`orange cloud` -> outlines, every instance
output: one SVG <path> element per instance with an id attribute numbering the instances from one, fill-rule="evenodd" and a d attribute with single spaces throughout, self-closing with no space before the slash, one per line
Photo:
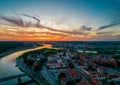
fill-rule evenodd
<path id="1" fill-rule="evenodd" d="M 31 23 L 23 21 L 21 18 L 13 18 L 5 17 L 1 17 L 2 19 L 7 21 L 12 24 L 15 24 L 13 25 L 4 25 L 6 26 L 2 25 L 0 27 L 0 40 L 10 40 L 27 41 L 62 41 L 77 40 L 77 41 L 80 40 L 100 40 L 115 39 L 119 39 L 120 31 L 114 32 L 113 34 L 113 31 L 111 32 L 100 31 L 96 30 L 98 31 L 90 30 L 93 28 L 89 27 L 83 26 L 79 29 L 68 29 L 69 27 L 64 30 L 63 31 L 64 27 L 61 29 L 63 30 L 57 29 L 57 25 L 56 28 L 48 27 L 45 25 L 45 26 L 40 24 L 40 20 L 37 18 L 33 16 L 25 15 L 26 16 L 31 17 L 37 21 L 37 23 L 33 24 L 34 23 L 30 22 Z"/>
<path id="2" fill-rule="evenodd" d="M 19 30 L 13 29 L 9 27 L 6 29 L 4 29 L 4 28 L 0 30 L 0 40 L 18 40 L 22 41 L 20 40 L 25 41 L 55 41 L 70 40 L 76 40 L 80 39 L 78 40 L 82 39 L 86 39 L 87 37 L 86 35 L 86 37 L 82 35 L 73 35 L 61 33 L 51 32 L 47 31 L 49 32 L 39 32 L 24 30 Z"/>

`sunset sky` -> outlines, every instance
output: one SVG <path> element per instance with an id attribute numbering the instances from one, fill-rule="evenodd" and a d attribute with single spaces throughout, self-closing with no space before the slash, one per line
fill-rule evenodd
<path id="1" fill-rule="evenodd" d="M 90 40 L 97 41 L 114 41 L 119 40 L 120 42 L 120 0 L 0 0 L 0 41 L 8 40 L 27 41 L 92 41 Z"/>

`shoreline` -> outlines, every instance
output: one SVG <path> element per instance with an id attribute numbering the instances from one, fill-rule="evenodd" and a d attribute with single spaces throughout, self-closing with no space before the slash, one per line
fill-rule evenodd
<path id="1" fill-rule="evenodd" d="M 36 72 L 32 69 L 29 68 L 29 66 L 28 68 L 24 62 L 23 57 L 18 56 L 20 57 L 16 58 L 16 66 L 22 71 L 35 81 L 35 83 L 39 85 L 39 84 L 42 85 L 47 85 L 45 84 L 49 85 L 53 85 L 47 80 L 46 79 L 41 72 L 41 70 L 40 70 L 37 72 Z M 40 48 L 42 49 L 37 49 L 40 50 L 45 48 Z M 31 52 L 30 50 L 29 52 L 25 52 L 27 53 Z M 34 50 L 32 51 L 36 51 L 38 50 Z M 24 54 L 23 53 L 23 55 L 24 55 Z"/>
<path id="2" fill-rule="evenodd" d="M 5 56 L 15 52 L 25 50 L 38 47 L 43 45 L 36 45 L 38 46 L 26 47 L 24 48 L 23 46 L 18 48 L 13 49 L 3 53 L 0 53 L 0 58 L 3 58 Z"/>

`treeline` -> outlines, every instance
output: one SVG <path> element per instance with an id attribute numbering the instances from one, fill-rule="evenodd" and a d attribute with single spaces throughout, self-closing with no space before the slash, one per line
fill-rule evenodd
<path id="1" fill-rule="evenodd" d="M 24 43 L 22 42 L 13 42 L 9 41 L 9 42 L 2 41 L 1 43 L 0 41 L 0 53 L 2 53 L 14 48 L 16 48 L 24 45 Z"/>
<path id="2" fill-rule="evenodd" d="M 34 45 L 38 46 L 38 43 L 36 42 L 24 42 L 20 41 L 22 42 L 16 41 L 1 41 L 0 44 L 0 54 L 4 53 L 5 52 L 12 51 L 10 50 L 15 50 L 21 48 L 27 48 L 35 46 Z"/>
<path id="3" fill-rule="evenodd" d="M 120 50 L 116 49 L 97 49 L 99 50 L 95 50 L 100 54 L 111 54 L 115 55 L 116 54 L 120 54 Z"/>

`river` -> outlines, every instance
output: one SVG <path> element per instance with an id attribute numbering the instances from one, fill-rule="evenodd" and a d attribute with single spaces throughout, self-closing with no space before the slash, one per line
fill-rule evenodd
<path id="1" fill-rule="evenodd" d="M 50 44 L 43 44 L 43 46 L 38 47 L 29 49 L 16 52 L 12 53 L 1 58 L 0 59 L 0 78 L 7 77 L 13 75 L 22 74 L 24 73 L 20 70 L 18 69 L 20 68 L 16 67 L 16 58 L 17 58 L 21 55 L 27 52 L 40 49 L 45 48 L 52 48 L 52 45 Z M 14 85 L 18 83 L 16 79 L 12 79 L 14 80 L 4 81 L 6 82 L 0 82 L 0 85 Z M 32 78 L 26 77 L 25 77 L 22 79 L 24 82 L 29 80 Z"/>

